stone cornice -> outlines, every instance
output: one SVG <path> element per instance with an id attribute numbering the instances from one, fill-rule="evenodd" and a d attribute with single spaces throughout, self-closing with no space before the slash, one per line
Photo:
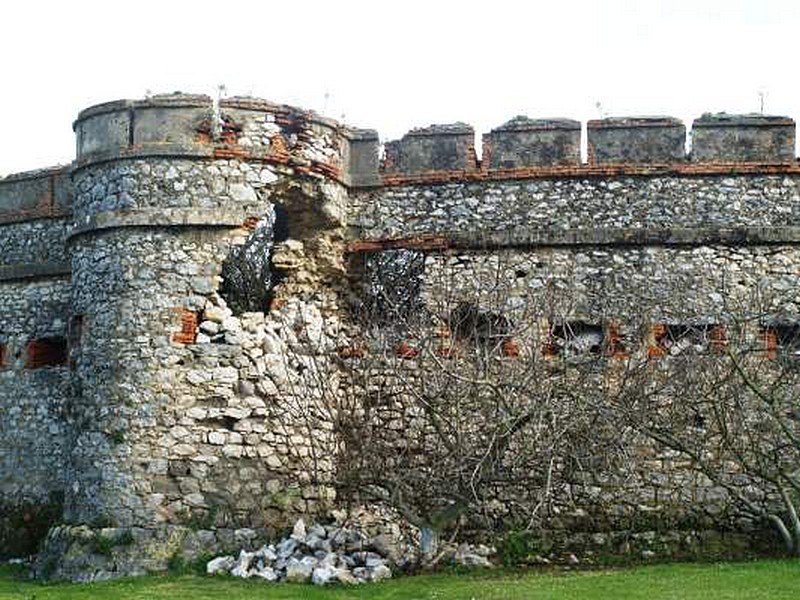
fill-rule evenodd
<path id="1" fill-rule="evenodd" d="M 499 232 L 490 230 L 433 234 L 423 234 L 398 238 L 380 238 L 355 240 L 348 243 L 347 250 L 351 253 L 366 253 L 394 249 L 414 249 L 427 251 L 464 250 L 481 250 L 515 248 L 597 246 L 689 246 L 714 245 L 747 246 L 780 245 L 800 245 L 800 227 L 739 227 L 733 228 L 597 228 L 575 229 L 520 229 Z"/>

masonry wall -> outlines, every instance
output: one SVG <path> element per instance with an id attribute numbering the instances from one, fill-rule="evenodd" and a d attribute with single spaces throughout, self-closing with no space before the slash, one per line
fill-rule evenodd
<path id="1" fill-rule="evenodd" d="M 586 322 L 607 333 L 611 324 L 632 351 L 646 351 L 652 324 L 714 324 L 732 304 L 747 302 L 756 289 L 780 318 L 799 319 L 800 170 L 793 158 L 794 126 L 792 120 L 711 115 L 699 120 L 693 154 L 684 153 L 685 127 L 673 119 L 611 119 L 588 124 L 589 163 L 580 164 L 580 125 L 574 121 L 516 118 L 485 135 L 482 161 L 476 159 L 473 128 L 463 124 L 423 128 L 387 145 L 381 163 L 376 132 L 349 129 L 310 113 L 248 97 L 214 102 L 203 96 L 172 95 L 98 105 L 82 112 L 76 121 L 77 157 L 71 167 L 14 176 L 0 181 L 0 380 L 0 404 L 6 417 L 0 429 L 0 504 L 7 515 L 4 538 L 21 540 L 29 504 L 45 515 L 39 528 L 63 519 L 46 540 L 51 574 L 73 578 L 109 576 L 163 569 L 172 555 L 237 544 L 246 530 L 284 527 L 298 514 L 323 514 L 336 501 L 336 406 L 329 401 L 340 396 L 340 361 L 356 357 L 359 340 L 367 335 L 349 310 L 363 301 L 362 257 L 402 248 L 423 255 L 419 297 L 432 313 L 444 313 L 462 301 L 513 316 L 527 303 L 558 302 L 559 319 Z M 676 530 L 698 524 L 697 502 L 709 500 L 725 518 L 702 526 L 736 526 L 725 497 L 688 469 L 644 448 L 625 479 L 575 483 L 554 530 L 607 533 L 632 528 L 645 505 Z M 264 272 L 238 265 L 241 281 L 269 274 L 269 293 L 243 310 L 229 270 L 257 254 Z M 90 538 L 103 530 L 114 536 L 133 531 L 137 550 L 116 549 L 111 556 L 92 556 Z M 497 497 L 492 509 L 499 524 L 509 518 L 513 498 Z M 388 415 L 384 424 L 394 437 L 403 433 Z M 535 335 L 519 344 L 543 344 Z M 735 138 L 744 150 L 730 150 Z"/>
<path id="2" fill-rule="evenodd" d="M 536 230 L 546 235 L 547 230 L 579 229 L 583 230 L 624 228 L 639 229 L 726 228 L 748 227 L 765 228 L 796 226 L 800 223 L 800 200 L 797 175 L 751 176 L 624 176 L 584 178 L 579 175 L 574 177 L 471 183 L 445 183 L 438 185 L 400 186 L 357 194 L 352 206 L 351 223 L 361 237 L 401 237 L 415 234 L 483 231 Z"/>
<path id="3" fill-rule="evenodd" d="M 764 325 L 772 320 L 798 322 L 798 220 L 800 199 L 791 151 L 772 152 L 768 128 L 743 132 L 750 150 L 739 153 L 718 142 L 733 135 L 726 122 L 712 134 L 699 123 L 698 145 L 691 156 L 684 155 L 684 131 L 675 120 L 613 120 L 589 124 L 589 164 L 579 164 L 575 127 L 569 122 L 527 122 L 519 117 L 485 137 L 483 163 L 424 160 L 432 150 L 469 156 L 469 146 L 437 146 L 434 141 L 418 142 L 419 130 L 388 148 L 380 187 L 355 191 L 350 207 L 351 251 L 365 257 L 368 275 L 384 267 L 392 284 L 402 279 L 397 270 L 420 281 L 420 295 L 427 314 L 442 327 L 464 303 L 487 315 L 501 315 L 511 331 L 504 361 L 531 360 L 557 353 L 553 332 L 562 327 L 584 328 L 597 338 L 593 352 L 608 355 L 597 361 L 606 378 L 612 376 L 626 356 L 661 358 L 667 353 L 654 338 L 657 328 L 699 327 L 721 337 L 733 314 L 760 314 L 747 331 L 747 344 L 765 353 Z M 544 532 L 543 546 L 583 552 L 633 552 L 680 554 L 696 543 L 704 548 L 711 532 L 728 531 L 730 548 L 759 544 L 751 524 L 740 520 L 729 494 L 694 471 L 691 464 L 641 438 L 625 439 L 630 452 L 622 468 L 589 469 L 553 495 L 556 511 L 540 524 Z M 446 372 L 448 358 L 466 352 L 455 333 L 408 331 L 406 340 L 394 343 L 398 358 Z M 526 487 L 495 496 L 486 509 L 499 524 L 526 524 Z M 601 430 L 614 427 L 598 414 L 597 439 L 585 440 L 602 456 Z M 397 408 L 387 407 L 377 418 L 386 420 L 385 431 L 397 429 Z M 445 138 L 445 128 L 429 128 L 430 137 Z M 528 151 L 533 136 L 536 147 L 550 144 L 549 151 Z M 735 485 L 749 490 L 747 477 L 739 477 Z M 439 359 L 424 360 L 425 353 L 439 354 Z M 775 135 L 793 135 L 793 126 Z M 669 372 L 669 358 L 661 366 Z"/>
<path id="4" fill-rule="evenodd" d="M 66 420 L 72 393 L 66 345 L 70 305 L 70 281 L 65 245 L 67 219 L 60 215 L 63 207 L 55 205 L 54 189 L 60 198 L 67 195 L 63 190 L 63 180 L 58 170 L 23 174 L 0 181 L 0 414 L 4 415 L 0 423 L 0 532 L 0 556 L 16 556 L 33 552 L 49 526 L 60 518 L 67 472 L 69 438 Z"/>

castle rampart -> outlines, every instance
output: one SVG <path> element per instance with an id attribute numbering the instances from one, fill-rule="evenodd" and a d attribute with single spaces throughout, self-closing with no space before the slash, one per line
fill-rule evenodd
<path id="1" fill-rule="evenodd" d="M 691 152 L 687 155 L 685 126 L 674 118 L 616 118 L 588 122 L 588 162 L 580 161 L 580 123 L 565 119 L 534 120 L 519 116 L 483 136 L 483 157 L 477 159 L 474 130 L 466 124 L 427 127 L 386 144 L 383 158 L 375 131 L 349 128 L 305 111 L 245 97 L 213 101 L 205 96 L 171 95 L 102 104 L 82 111 L 75 122 L 77 158 L 71 166 L 0 179 L 0 406 L 7 417 L 0 428 L 1 533 L 12 552 L 23 552 L 53 524 L 47 544 L 60 576 L 136 573 L 163 568 L 170 554 L 218 550 L 248 532 L 280 528 L 298 514 L 322 514 L 335 502 L 333 422 L 317 410 L 327 397 L 308 386 L 338 350 L 352 343 L 346 308 L 362 288 L 352 261 L 401 250 L 420 253 L 424 263 L 420 296 L 431 307 L 446 296 L 479 304 L 490 301 L 480 283 L 493 279 L 492 298 L 502 297 L 508 311 L 554 286 L 564 293 L 566 316 L 599 328 L 606 337 L 626 335 L 629 348 L 655 343 L 640 336 L 642 323 L 702 323 L 717 327 L 727 305 L 761 289 L 781 319 L 799 319 L 800 167 L 794 157 L 794 121 L 758 115 L 701 117 L 693 123 Z M 574 496 L 593 508 L 576 526 L 585 532 L 593 520 L 609 530 L 637 521 L 637 505 L 663 511 L 666 523 L 697 522 L 697 509 L 688 498 L 719 495 L 695 475 L 672 471 L 667 457 L 635 464 L 625 485 L 575 487 Z M 133 531 L 141 556 L 61 561 L 81 538 L 108 527 L 110 532 Z M 255 301 L 237 296 L 253 279 L 269 293 Z M 236 262 L 260 260 L 250 271 Z"/>

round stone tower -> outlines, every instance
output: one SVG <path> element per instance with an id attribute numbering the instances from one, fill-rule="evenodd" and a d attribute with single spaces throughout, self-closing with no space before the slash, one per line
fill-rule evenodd
<path id="1" fill-rule="evenodd" d="M 195 530 L 207 530 L 205 551 L 217 551 L 238 532 L 281 526 L 297 515 L 320 511 L 334 498 L 323 475 L 332 468 L 332 456 L 320 450 L 332 427 L 323 410 L 310 410 L 314 394 L 300 393 L 304 372 L 314 371 L 324 350 L 333 343 L 326 333 L 335 322 L 337 287 L 341 285 L 347 165 L 352 145 L 362 141 L 337 124 L 304 111 L 248 98 L 234 98 L 215 103 L 209 97 L 178 94 L 102 104 L 83 110 L 76 120 L 77 158 L 73 168 L 74 222 L 67 244 L 72 258 L 72 357 L 76 392 L 69 419 L 73 440 L 65 504 L 65 526 L 51 530 L 42 562 L 49 560 L 54 574 L 75 578 L 77 573 L 128 573 L 163 567 L 170 556 L 196 544 Z M 69 552 L 78 543 L 85 551 L 98 534 L 119 541 L 110 557 L 91 557 L 91 552 Z M 242 283 L 261 292 L 238 298 Z"/>

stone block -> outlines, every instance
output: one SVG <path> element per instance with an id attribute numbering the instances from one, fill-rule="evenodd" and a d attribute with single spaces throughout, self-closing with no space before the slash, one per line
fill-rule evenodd
<path id="1" fill-rule="evenodd" d="M 92 107 L 80 113 L 73 126 L 76 136 L 76 150 L 78 159 L 100 152 L 106 152 L 118 150 L 127 147 L 130 142 L 131 129 L 132 101 L 116 101 Z"/>
<path id="2" fill-rule="evenodd" d="M 589 164 L 621 164 L 675 163 L 685 161 L 685 144 L 686 134 L 684 124 L 674 117 L 617 117 L 589 121 L 587 127 Z"/>
<path id="3" fill-rule="evenodd" d="M 792 118 L 757 114 L 735 115 L 718 113 L 704 115 L 693 122 L 691 159 L 696 162 L 789 162 L 795 160 L 795 123 Z"/>
<path id="4" fill-rule="evenodd" d="M 484 161 L 492 169 L 517 168 L 523 167 L 576 165 L 580 164 L 580 137 L 581 125 L 579 121 L 564 119 L 530 119 L 524 116 L 518 116 L 483 136 L 483 147 Z"/>
<path id="5" fill-rule="evenodd" d="M 399 140 L 388 142 L 385 146 L 384 173 L 415 174 L 433 171 L 457 171 L 474 169 L 474 129 L 463 122 L 445 125 L 432 125 L 426 128 L 412 130 Z"/>
<path id="6" fill-rule="evenodd" d="M 346 181 L 350 186 L 371 186 L 380 185 L 379 168 L 380 161 L 379 150 L 379 139 L 377 131 L 360 129 L 347 132 L 347 143 L 345 147 Z"/>
<path id="7" fill-rule="evenodd" d="M 65 209 L 72 206 L 74 196 L 72 183 L 69 170 L 65 168 L 52 174 L 53 182 L 53 196 L 52 200 L 53 206 L 59 209 Z"/>
<path id="8" fill-rule="evenodd" d="M 184 144 L 194 144 L 198 138 L 198 131 L 204 121 L 208 122 L 212 115 L 211 99 L 206 96 L 171 95 L 167 96 L 155 96 L 149 100 L 135 104 L 133 120 L 133 144 L 163 143 Z"/>
<path id="9" fill-rule="evenodd" d="M 48 207 L 52 204 L 51 171 L 44 170 L 16 174 L 0 180 L 0 212 L 15 212 L 35 210 Z"/>

